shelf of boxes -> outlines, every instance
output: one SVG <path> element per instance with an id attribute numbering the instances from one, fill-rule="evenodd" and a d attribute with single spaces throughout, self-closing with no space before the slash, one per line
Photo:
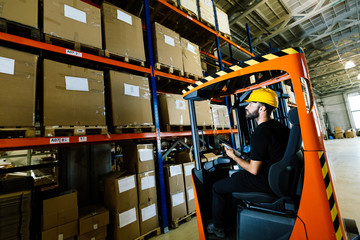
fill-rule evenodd
<path id="1" fill-rule="evenodd" d="M 32 52 L 59 55 L 67 60 L 91 63 L 100 64 L 101 68 L 110 68 L 127 70 L 133 72 L 137 72 L 150 77 L 150 82 L 152 85 L 152 95 L 157 92 L 155 79 L 156 77 L 160 77 L 173 80 L 183 84 L 194 84 L 196 80 L 186 78 L 180 75 L 172 74 L 158 69 L 154 69 L 154 62 L 147 58 L 150 67 L 141 66 L 97 55 L 82 51 L 79 51 L 54 44 L 42 42 L 38 39 L 33 39 L 8 33 L 0 32 L 0 44 L 3 43 L 11 48 L 19 48 L 28 52 Z M 5 150 L 28 149 L 32 148 L 53 147 L 60 147 L 85 144 L 92 144 L 110 142 L 133 139 L 150 139 L 158 141 L 157 147 L 162 138 L 187 137 L 192 135 L 191 131 L 173 132 L 165 132 L 160 130 L 158 116 L 154 119 L 156 128 L 156 132 L 94 135 L 70 136 L 42 137 L 20 138 L 0 139 L 0 149 Z M 152 5 L 156 2 L 167 8 L 171 13 L 175 13 L 185 21 L 189 21 L 212 36 L 237 48 L 250 56 L 254 56 L 253 54 L 242 48 L 221 34 L 173 6 L 162 0 L 153 0 Z M 227 130 L 209 130 L 199 131 L 199 135 L 211 135 L 232 134 L 238 132 L 234 128 Z M 161 200 L 162 206 L 158 206 L 162 209 L 163 228 L 167 229 L 166 206 L 161 195 Z M 147 35 L 151 34 L 149 12 L 145 14 Z M 221 56 L 218 58 L 208 53 L 202 52 L 203 54 L 220 61 L 228 65 L 232 64 L 221 60 Z M 151 56 L 153 55 L 152 45 L 148 41 L 147 46 Z M 158 160 L 159 164 L 161 160 L 161 149 L 157 149 Z M 144 0 L 145 6 L 145 12 L 149 10 L 148 0 Z M 160 186 L 160 191 L 163 196 L 164 188 L 163 183 Z M 158 108 L 155 100 L 153 107 Z M 161 172 L 158 174 L 162 175 L 162 165 L 160 165 Z M 197 38 L 193 42 L 197 43 Z"/>

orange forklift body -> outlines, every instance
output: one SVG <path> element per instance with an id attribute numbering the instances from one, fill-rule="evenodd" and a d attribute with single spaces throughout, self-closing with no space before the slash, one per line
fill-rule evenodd
<path id="1" fill-rule="evenodd" d="M 291 79 L 296 100 L 297 105 L 304 150 L 304 176 L 302 193 L 296 221 L 290 239 L 347 239 L 335 192 L 332 176 L 329 168 L 317 111 L 311 86 L 306 60 L 301 48 L 290 48 L 281 51 L 281 54 L 271 53 L 261 57 L 262 62 L 256 59 L 251 59 L 238 66 L 234 66 L 230 67 L 232 71 L 228 73 L 221 71 L 214 75 L 206 78 L 189 87 L 184 92 L 184 97 L 193 92 L 209 85 L 237 77 L 270 70 L 281 70 L 287 73 L 281 77 L 268 80 L 259 84 L 251 85 L 243 89 L 238 89 L 230 94 L 234 94 L 251 90 L 276 83 L 287 79 Z M 195 185 L 194 186 L 198 226 L 200 239 L 205 239 L 204 227 L 201 218 L 199 203 L 197 196 Z M 304 85 L 307 85 L 310 104 L 306 102 L 306 97 L 304 97 Z M 230 95 L 227 91 L 226 95 Z M 304 228 L 305 223 L 306 231 Z"/>

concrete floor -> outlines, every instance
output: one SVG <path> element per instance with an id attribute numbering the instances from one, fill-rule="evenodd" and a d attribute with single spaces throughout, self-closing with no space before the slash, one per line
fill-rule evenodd
<path id="1" fill-rule="evenodd" d="M 355 219 L 358 227 L 360 228 L 360 148 L 360 137 L 347 139 L 337 139 L 325 141 L 326 150 L 330 167 L 334 181 L 336 195 L 338 199 L 339 207 L 343 218 L 348 218 Z M 180 225 L 179 228 L 171 230 L 167 233 L 150 239 L 153 240 L 168 240 L 172 239 L 177 240 L 195 240 L 199 239 L 197 225 L 196 216 L 191 221 Z"/>

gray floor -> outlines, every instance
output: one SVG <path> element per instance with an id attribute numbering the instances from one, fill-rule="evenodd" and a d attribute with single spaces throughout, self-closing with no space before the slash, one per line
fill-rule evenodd
<path id="1" fill-rule="evenodd" d="M 339 208 L 343 218 L 348 218 L 355 219 L 359 228 L 360 226 L 360 158 L 360 137 L 357 138 L 329 140 L 325 141 L 326 150 L 334 182 L 336 195 L 338 199 Z M 191 221 L 180 225 L 179 228 L 172 230 L 165 234 L 152 238 L 152 240 L 166 240 L 170 239 L 179 240 L 195 240 L 199 239 L 198 234 L 196 217 L 194 217 Z"/>

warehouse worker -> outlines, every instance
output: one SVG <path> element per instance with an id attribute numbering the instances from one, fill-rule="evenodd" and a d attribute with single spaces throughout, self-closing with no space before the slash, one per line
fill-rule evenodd
<path id="1" fill-rule="evenodd" d="M 289 135 L 289 130 L 286 126 L 271 118 L 271 114 L 274 109 L 278 107 L 278 98 L 276 94 L 273 90 L 266 88 L 261 88 L 253 91 L 246 102 L 250 102 L 246 107 L 246 118 L 253 119 L 257 122 L 257 126 L 251 137 L 250 142 L 251 150 L 249 160 L 245 160 L 235 155 L 234 150 L 225 148 L 226 154 L 239 165 L 243 169 L 233 174 L 228 178 L 222 179 L 214 183 L 212 190 L 213 195 L 212 210 L 212 222 L 207 227 L 208 233 L 213 234 L 220 238 L 225 238 L 225 227 L 230 226 L 225 221 L 231 217 L 232 204 L 231 199 L 231 193 L 236 192 L 263 192 L 267 193 L 272 192 L 268 182 L 268 172 L 271 165 L 281 159 L 285 152 Z"/>

